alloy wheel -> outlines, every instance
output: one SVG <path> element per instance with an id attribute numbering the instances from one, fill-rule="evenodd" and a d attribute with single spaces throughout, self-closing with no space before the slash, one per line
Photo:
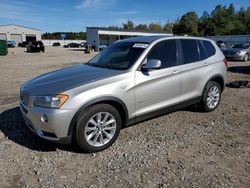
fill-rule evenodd
<path id="1" fill-rule="evenodd" d="M 213 86 L 209 89 L 206 101 L 207 102 L 207 106 L 211 109 L 215 108 L 219 102 L 220 98 L 220 91 L 218 87 L 214 86 Z"/>
<path id="2" fill-rule="evenodd" d="M 108 112 L 98 112 L 89 119 L 86 125 L 85 129 L 85 133 L 84 135 L 87 142 L 92 146 L 96 147 L 100 147 L 106 144 L 114 137 L 116 130 L 117 125 L 116 120 L 112 114 Z"/>

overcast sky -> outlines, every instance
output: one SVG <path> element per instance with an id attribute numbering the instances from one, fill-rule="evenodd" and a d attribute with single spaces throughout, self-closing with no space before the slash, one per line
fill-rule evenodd
<path id="1" fill-rule="evenodd" d="M 234 0 L 230 1 L 226 0 L 185 0 L 187 1 L 169 0 L 19 0 L 0 0 L 0 25 L 11 24 L 15 24 L 39 29 L 43 32 L 68 31 L 85 31 L 87 26 L 112 26 L 110 25 L 120 26 L 129 19 L 136 23 L 145 23 L 147 24 L 153 22 L 164 24 L 168 21 L 175 20 L 183 14 L 189 11 L 195 11 L 200 16 L 205 11 L 211 12 L 217 4 L 228 5 L 234 3 L 236 9 L 250 6 L 250 0 Z"/>

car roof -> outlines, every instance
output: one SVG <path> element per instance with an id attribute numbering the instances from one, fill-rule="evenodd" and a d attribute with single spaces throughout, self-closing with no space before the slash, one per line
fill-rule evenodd
<path id="1" fill-rule="evenodd" d="M 151 43 L 157 40 L 164 39 L 171 39 L 169 38 L 178 39 L 191 39 L 206 40 L 211 41 L 211 39 L 198 37 L 184 36 L 179 36 L 171 35 L 173 36 L 165 35 L 155 35 L 151 36 L 148 36 L 134 37 L 121 40 L 125 42 L 130 42 L 147 43 Z"/>
<path id="2" fill-rule="evenodd" d="M 170 37 L 172 36 L 165 36 L 167 35 L 163 36 L 165 35 L 157 36 L 159 35 L 156 35 L 152 36 L 144 36 L 136 37 L 128 38 L 121 41 L 132 42 L 137 42 L 146 43 L 150 43 L 154 41 L 162 38 Z"/>

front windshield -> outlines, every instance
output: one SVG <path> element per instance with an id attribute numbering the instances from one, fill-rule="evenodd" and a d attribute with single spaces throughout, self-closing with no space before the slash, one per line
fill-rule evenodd
<path id="1" fill-rule="evenodd" d="M 114 43 L 109 47 L 100 53 L 91 60 L 90 60 L 88 64 L 92 66 L 95 66 L 105 68 L 120 70 L 124 70 L 128 69 L 132 66 L 142 53 L 148 45 L 148 44 L 137 43 L 133 42 L 117 42 L 115 43 Z"/>
<path id="2" fill-rule="evenodd" d="M 250 46 L 247 44 L 236 44 L 231 47 L 233 48 L 246 49 Z"/>

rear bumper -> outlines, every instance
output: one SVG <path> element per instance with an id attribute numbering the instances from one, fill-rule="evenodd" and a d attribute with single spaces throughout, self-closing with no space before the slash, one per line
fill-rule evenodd
<path id="1" fill-rule="evenodd" d="M 30 130 L 40 137 L 57 143 L 70 144 L 72 135 L 67 135 L 71 119 L 73 118 L 74 112 L 73 110 L 51 109 L 44 108 L 38 107 L 31 107 L 30 109 L 26 108 L 23 104 L 20 104 L 20 109 L 24 119 L 26 123 Z M 46 123 L 41 120 L 41 116 L 45 114 L 48 118 L 48 122 Z"/>

